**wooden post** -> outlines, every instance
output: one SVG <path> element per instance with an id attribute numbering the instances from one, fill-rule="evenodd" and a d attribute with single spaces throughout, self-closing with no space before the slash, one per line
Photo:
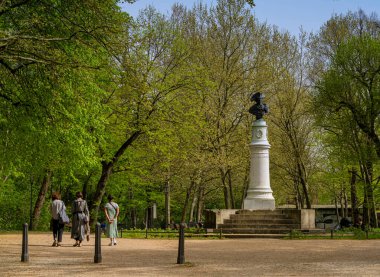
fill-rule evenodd
<path id="1" fill-rule="evenodd" d="M 21 262 L 27 262 L 29 261 L 28 246 L 28 225 L 29 224 L 25 223 L 23 225 L 23 230 L 22 245 L 22 249 Z"/>
<path id="2" fill-rule="evenodd" d="M 101 226 L 99 222 L 96 224 L 95 235 L 95 248 L 94 263 L 100 263 L 102 262 L 101 247 Z"/>
<path id="3" fill-rule="evenodd" d="M 185 260 L 184 253 L 184 224 L 182 223 L 180 224 L 179 235 L 179 242 L 178 251 L 177 264 L 184 264 Z"/>

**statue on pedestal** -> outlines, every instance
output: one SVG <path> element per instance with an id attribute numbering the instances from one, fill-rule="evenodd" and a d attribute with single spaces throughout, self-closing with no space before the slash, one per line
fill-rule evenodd
<path id="1" fill-rule="evenodd" d="M 263 103 L 264 96 L 262 93 L 258 92 L 257 92 L 253 94 L 252 94 L 250 98 L 251 101 L 255 101 L 256 103 L 249 109 L 249 113 L 250 113 L 256 116 L 256 120 L 262 119 L 265 113 L 266 115 L 269 111 L 269 109 L 267 105 Z"/>
<path id="2" fill-rule="evenodd" d="M 267 105 L 263 103 L 264 94 L 258 92 L 251 95 L 250 100 L 257 102 L 248 111 L 256 117 L 256 119 L 252 124 L 252 140 L 250 144 L 250 168 L 249 185 L 247 190 L 247 194 L 244 200 L 243 207 L 248 210 L 275 210 L 275 202 L 270 185 L 269 164 L 269 151 L 270 145 L 267 139 L 267 125 L 263 117 L 269 110 Z"/>

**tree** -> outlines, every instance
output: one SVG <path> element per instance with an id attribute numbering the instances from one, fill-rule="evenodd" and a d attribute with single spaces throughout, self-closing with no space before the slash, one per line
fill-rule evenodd
<path id="1" fill-rule="evenodd" d="M 108 120 L 107 129 L 112 139 L 100 145 L 100 150 L 102 171 L 98 182 L 91 207 L 93 223 L 97 218 L 98 210 L 106 190 L 106 184 L 114 169 L 128 148 L 139 138 L 143 135 L 147 135 L 157 129 L 169 102 L 173 94 L 181 88 L 189 84 L 188 72 L 182 72 L 188 53 L 187 47 L 184 41 L 177 33 L 176 26 L 172 24 L 150 7 L 143 11 L 134 26 L 127 35 L 127 39 L 124 49 L 119 50 L 119 68 L 114 81 L 119 85 L 107 100 L 107 104 L 112 110 Z"/>
<path id="2" fill-rule="evenodd" d="M 356 143 L 355 151 L 356 159 L 360 166 L 364 184 L 364 223 L 376 226 L 377 222 L 373 187 L 373 164 L 379 157 L 379 138 L 378 133 L 380 105 L 378 96 L 380 80 L 379 75 L 380 67 L 378 33 L 374 27 L 377 17 L 368 18 L 363 12 L 356 14 L 349 14 L 345 17 L 333 18 L 320 35 L 324 37 L 332 37 L 327 34 L 335 34 L 334 43 L 329 42 L 332 47 L 320 47 L 319 49 L 330 49 L 318 57 L 325 56 L 329 52 L 329 62 L 320 68 L 324 68 L 315 84 L 317 89 L 314 96 L 314 102 L 320 122 L 330 130 L 342 137 L 349 138 Z M 347 24 L 351 22 L 351 27 Z M 322 64 L 318 62 L 314 64 Z"/>
<path id="3" fill-rule="evenodd" d="M 0 148 L 4 154 L 0 162 L 3 174 L 16 174 L 26 176 L 25 181 L 29 183 L 29 178 L 41 180 L 41 189 L 35 205 L 34 216 L 37 224 L 50 183 L 51 177 L 54 173 L 66 170 L 65 174 L 72 177 L 76 171 L 86 170 L 88 165 L 93 165 L 96 152 L 95 141 L 102 129 L 101 122 L 103 116 L 100 112 L 100 101 L 104 93 L 104 88 L 110 78 L 108 67 L 112 51 L 110 45 L 123 23 L 127 22 L 127 17 L 120 12 L 114 1 L 104 1 L 97 3 L 90 1 L 75 2 L 45 1 L 27 1 L 2 1 L 0 13 L 0 119 L 1 123 L 0 128 L 1 135 Z"/>
<path id="4" fill-rule="evenodd" d="M 295 198 L 295 203 L 298 208 L 306 207 L 310 209 L 312 203 L 313 187 L 310 186 L 311 177 L 318 165 L 318 157 L 315 150 L 315 139 L 313 129 L 313 116 L 309 110 L 310 97 L 306 77 L 306 63 L 307 57 L 305 49 L 306 33 L 301 33 L 298 40 L 287 33 L 280 33 L 274 28 L 270 50 L 270 56 L 271 72 L 270 79 L 274 80 L 270 87 L 270 95 L 271 111 L 268 117 L 272 126 L 271 131 L 271 136 L 273 148 L 272 153 L 272 160 L 274 181 L 274 187 L 276 187 L 279 180 L 280 186 L 276 189 L 279 191 L 286 189 L 286 201 L 293 203 Z"/>
<path id="5" fill-rule="evenodd" d="M 318 86 L 319 89 L 318 100 L 325 103 L 324 107 L 330 113 L 336 112 L 342 109 L 346 109 L 351 112 L 352 118 L 363 133 L 374 146 L 378 157 L 380 157 L 380 141 L 378 131 L 380 112 L 380 99 L 378 95 L 380 88 L 380 41 L 366 36 L 354 38 L 339 47 L 330 69 L 324 76 L 322 81 Z"/>
<path id="6" fill-rule="evenodd" d="M 253 86 L 253 76 L 258 66 L 258 58 L 254 51 L 256 44 L 255 37 L 259 40 L 262 30 L 255 23 L 250 11 L 245 8 L 245 1 L 218 1 L 217 6 L 208 12 L 201 5 L 194 13 L 195 28 L 192 33 L 198 50 L 194 60 L 205 69 L 207 81 L 202 89 L 202 102 L 204 121 L 206 125 L 202 139 L 204 144 L 201 148 L 208 154 L 208 158 L 214 165 L 220 177 L 220 188 L 223 192 L 225 208 L 234 208 L 237 203 L 235 193 L 242 193 L 243 189 L 239 188 L 238 179 L 233 177 L 241 175 L 240 149 L 247 150 L 248 140 L 245 140 L 246 131 L 242 129 L 242 122 L 247 118 L 250 90 Z"/>

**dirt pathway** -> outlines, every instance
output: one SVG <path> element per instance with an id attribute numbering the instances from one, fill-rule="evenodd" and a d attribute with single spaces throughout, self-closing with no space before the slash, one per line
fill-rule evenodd
<path id="1" fill-rule="evenodd" d="M 21 233 L 10 235 L 0 235 L 0 276 L 174 276 L 346 276 L 380 276 L 380 240 L 295 240 L 261 239 L 185 240 L 185 265 L 177 265 L 178 240 L 134 239 L 119 239 L 117 247 L 108 247 L 108 239 L 102 239 L 102 264 L 94 264 L 94 237 L 80 248 L 72 247 L 73 242 L 66 233 L 62 247 L 51 247 L 51 234 L 29 234 L 29 263 L 21 263 Z"/>

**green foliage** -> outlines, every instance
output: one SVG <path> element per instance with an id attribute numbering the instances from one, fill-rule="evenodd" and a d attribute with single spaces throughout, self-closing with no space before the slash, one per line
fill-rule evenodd
<path id="1" fill-rule="evenodd" d="M 30 192 L 27 187 L 22 186 L 22 184 L 14 184 L 18 180 L 13 181 L 11 177 L 9 180 L 0 182 L 0 208 L 1 212 L 0 221 L 0 230 L 21 230 L 24 222 L 29 222 L 29 205 L 20 205 L 21 202 L 26 204 L 30 202 L 29 200 Z"/>
<path id="2" fill-rule="evenodd" d="M 288 234 L 287 238 L 292 239 L 301 239 L 305 237 L 305 236 L 301 231 L 297 230 L 290 230 L 292 231 Z"/>
<path id="3" fill-rule="evenodd" d="M 165 227 L 165 189 L 170 188 L 171 220 L 202 221 L 201 212 L 204 208 L 240 207 L 248 183 L 249 167 L 249 146 L 252 118 L 248 113 L 250 93 L 258 90 L 266 93 L 272 112 L 266 117 L 270 126 L 272 184 L 278 203 L 292 202 L 295 197 L 310 195 L 311 201 L 329 204 L 333 198 L 348 183 L 348 169 L 371 160 L 374 184 L 378 173 L 375 142 L 368 143 L 371 133 L 363 129 L 362 125 L 373 127 L 372 133 L 378 134 L 379 118 L 371 119 L 372 114 L 378 115 L 379 97 L 379 77 L 377 72 L 380 49 L 377 37 L 357 36 L 360 21 L 355 14 L 331 19 L 324 28 L 310 52 L 327 53 L 329 57 L 314 55 L 315 68 L 308 68 L 309 56 L 304 56 L 307 34 L 302 34 L 299 40 L 255 20 L 247 4 L 254 6 L 253 1 L 218 1 L 215 7 L 197 6 L 190 10 L 178 4 L 169 18 L 150 8 L 145 9 L 134 22 L 120 10 L 116 1 L 60 1 L 45 0 L 19 2 L 5 1 L 0 12 L 0 229 L 20 229 L 23 222 L 29 222 L 30 210 L 34 209 L 43 178 L 48 170 L 52 176 L 45 199 L 49 200 L 51 191 L 60 191 L 68 208 L 77 191 L 85 190 L 89 205 L 102 208 L 106 200 L 102 195 L 113 194 L 120 207 L 120 224 L 132 228 L 134 213 L 137 227 L 144 227 L 147 207 L 156 202 L 158 215 L 155 227 Z M 48 200 L 41 207 L 40 229 L 49 229 Z M 303 81 L 305 68 L 316 78 L 317 91 L 310 93 L 309 84 Z M 315 115 L 309 112 L 311 94 L 314 101 Z M 363 199 L 363 182 L 358 181 L 359 197 Z M 339 42 L 329 41 L 335 29 Z M 290 238 L 302 238 L 302 234 L 292 231 Z M 352 105 L 362 122 L 353 116 Z M 376 34 L 376 30 L 368 24 L 364 26 Z M 98 221 L 104 221 L 104 214 L 100 211 Z M 106 173 L 104 188 L 99 184 Z M 373 194 L 378 197 L 379 192 L 376 186 Z M 319 126 L 313 126 L 315 118 Z M 105 170 L 107 163 L 113 166 Z"/>
<path id="4" fill-rule="evenodd" d="M 141 239 L 143 238 L 152 239 L 150 238 L 157 239 L 178 239 L 179 234 L 179 230 L 165 229 L 156 228 L 152 228 L 147 230 L 145 229 L 127 229 L 123 230 L 123 238 L 137 238 Z M 212 236 L 206 236 L 205 229 L 189 228 L 184 229 L 186 239 L 187 238 L 216 238 Z M 120 229 L 119 234 L 121 235 Z"/>

